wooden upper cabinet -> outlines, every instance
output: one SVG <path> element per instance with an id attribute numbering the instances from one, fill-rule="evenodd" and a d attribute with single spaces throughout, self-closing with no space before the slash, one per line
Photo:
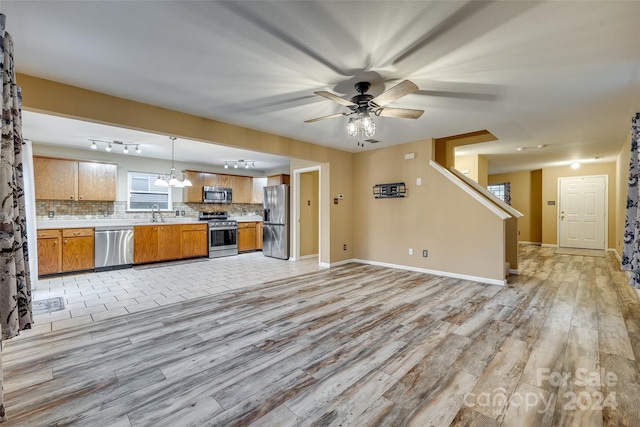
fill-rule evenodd
<path id="1" fill-rule="evenodd" d="M 252 181 L 251 177 L 243 176 L 231 176 L 231 186 L 233 190 L 233 203 L 243 203 L 247 204 L 252 203 L 252 196 L 253 198 L 252 189 Z"/>
<path id="2" fill-rule="evenodd" d="M 117 165 L 111 164 L 34 156 L 34 171 L 35 195 L 37 200 L 65 200 L 116 201 Z"/>
<path id="3" fill-rule="evenodd" d="M 266 177 L 254 177 L 252 181 L 252 203 L 257 204 L 263 204 L 264 187 L 267 186 L 268 178 Z"/>
<path id="4" fill-rule="evenodd" d="M 117 166 L 113 164 L 86 162 L 78 162 L 78 200 L 105 201 L 116 201 L 116 196 L 117 170 Z"/>
<path id="5" fill-rule="evenodd" d="M 78 167 L 77 169 L 77 161 L 33 156 L 34 170 L 35 198 L 38 200 L 77 200 Z"/>
<path id="6" fill-rule="evenodd" d="M 270 186 L 284 184 L 290 184 L 290 175 L 282 174 L 278 174 L 280 175 L 276 175 L 268 176 L 268 180 L 267 185 Z"/>
<path id="7" fill-rule="evenodd" d="M 218 175 L 213 173 L 203 173 L 203 186 L 214 187 L 218 187 Z"/>
<path id="8" fill-rule="evenodd" d="M 230 175 L 226 175 L 221 174 L 217 175 L 217 184 L 213 186 L 219 187 L 223 187 L 227 188 L 232 187 L 232 176 Z"/>
<path id="9" fill-rule="evenodd" d="M 192 183 L 192 187 L 183 187 L 183 201 L 187 203 L 202 203 L 203 191 L 203 186 L 209 185 L 205 183 L 205 175 L 210 175 L 202 172 L 190 171 L 184 171 L 185 175 Z"/>

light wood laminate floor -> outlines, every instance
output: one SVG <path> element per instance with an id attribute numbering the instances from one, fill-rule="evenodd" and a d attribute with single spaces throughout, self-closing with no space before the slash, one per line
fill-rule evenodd
<path id="1" fill-rule="evenodd" d="M 350 264 L 90 323 L 7 341 L 2 354 L 5 384 L 5 399 L 10 425 L 155 426 L 431 426 L 561 426 L 640 425 L 640 302 L 611 253 L 605 258 L 554 254 L 554 248 L 521 246 L 521 276 L 512 276 L 504 287 L 366 265 Z"/>

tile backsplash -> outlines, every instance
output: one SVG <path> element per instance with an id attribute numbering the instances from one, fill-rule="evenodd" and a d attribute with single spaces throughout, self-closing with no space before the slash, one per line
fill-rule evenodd
<path id="1" fill-rule="evenodd" d="M 50 219 L 59 220 L 88 219 L 142 219 L 149 218 L 151 211 L 135 212 L 127 211 L 127 201 L 108 202 L 41 200 L 36 200 L 36 217 L 38 221 Z M 173 211 L 185 212 L 185 217 L 197 218 L 199 211 L 227 211 L 229 216 L 262 215 L 262 204 L 231 204 L 227 205 L 215 204 L 189 203 L 173 202 Z M 175 216 L 174 212 L 163 212 L 164 217 Z M 49 212 L 53 212 L 55 217 L 49 218 Z"/>

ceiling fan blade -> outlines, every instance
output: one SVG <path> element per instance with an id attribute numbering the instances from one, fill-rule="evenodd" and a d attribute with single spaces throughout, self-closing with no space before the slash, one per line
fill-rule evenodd
<path id="1" fill-rule="evenodd" d="M 382 107 L 391 102 L 418 90 L 418 86 L 409 80 L 405 80 L 400 83 L 374 98 L 370 102 L 378 106 Z"/>
<path id="2" fill-rule="evenodd" d="M 387 117 L 405 118 L 412 119 L 416 119 L 420 117 L 424 112 L 424 110 L 409 109 L 393 108 L 382 108 L 376 112 L 376 115 Z"/>
<path id="3" fill-rule="evenodd" d="M 347 107 L 355 107 L 358 105 L 348 100 L 326 91 L 318 91 L 314 93 L 320 96 L 322 96 L 328 99 Z"/>
<path id="4" fill-rule="evenodd" d="M 350 114 L 351 113 L 337 113 L 331 115 L 305 120 L 304 123 L 311 123 L 322 120 L 333 118 L 340 117 Z"/>

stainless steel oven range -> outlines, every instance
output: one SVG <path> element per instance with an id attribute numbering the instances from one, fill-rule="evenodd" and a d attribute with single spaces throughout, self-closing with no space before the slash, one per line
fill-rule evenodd
<path id="1" fill-rule="evenodd" d="M 213 258 L 234 255 L 238 255 L 237 234 L 237 221 L 228 219 L 227 212 L 199 212 L 199 219 L 203 221 L 208 221 L 208 236 L 209 258 Z"/>

